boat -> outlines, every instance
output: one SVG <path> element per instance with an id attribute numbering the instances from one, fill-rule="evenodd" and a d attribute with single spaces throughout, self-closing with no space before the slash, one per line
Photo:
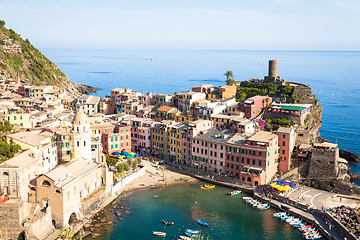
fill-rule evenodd
<path id="1" fill-rule="evenodd" d="M 185 232 L 184 234 L 189 237 L 192 238 L 198 238 L 199 236 L 199 235 L 191 233 Z"/>
<path id="2" fill-rule="evenodd" d="M 215 188 L 215 185 L 205 185 L 205 187 L 208 187 L 206 188 L 211 189 Z"/>
<path id="3" fill-rule="evenodd" d="M 200 188 L 204 190 L 208 190 L 208 188 L 204 186 L 200 186 Z"/>
<path id="4" fill-rule="evenodd" d="M 187 232 L 195 234 L 198 234 L 199 232 L 199 230 L 186 229 L 186 233 Z"/>
<path id="5" fill-rule="evenodd" d="M 256 207 L 260 210 L 266 210 L 270 208 L 270 205 L 267 203 L 263 204 L 261 204 Z"/>
<path id="6" fill-rule="evenodd" d="M 199 224 L 204 226 L 208 226 L 208 223 L 202 220 L 197 220 Z"/>
<path id="7" fill-rule="evenodd" d="M 174 224 L 175 223 L 170 221 L 164 220 L 162 220 L 162 223 L 166 225 L 173 226 Z"/>
<path id="8" fill-rule="evenodd" d="M 183 236 L 179 236 L 179 239 L 182 240 L 191 240 L 191 237 Z"/>
<path id="9" fill-rule="evenodd" d="M 228 195 L 233 196 L 239 195 L 242 191 L 238 190 L 234 190 L 236 191 L 229 192 Z"/>
<path id="10" fill-rule="evenodd" d="M 153 231 L 153 235 L 160 236 L 166 236 L 166 233 L 164 232 Z"/>
<path id="11" fill-rule="evenodd" d="M 242 197 L 243 200 L 247 200 L 252 198 L 251 197 Z"/>

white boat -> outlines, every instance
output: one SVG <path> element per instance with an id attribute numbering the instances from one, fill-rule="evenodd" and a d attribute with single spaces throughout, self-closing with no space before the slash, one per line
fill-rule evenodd
<path id="1" fill-rule="evenodd" d="M 273 216 L 276 217 L 282 216 L 286 214 L 286 212 L 280 212 L 278 213 L 274 213 Z"/>
<path id="2" fill-rule="evenodd" d="M 153 235 L 160 236 L 166 236 L 166 233 L 164 232 L 153 231 Z"/>
<path id="3" fill-rule="evenodd" d="M 191 238 L 186 236 L 179 236 L 179 239 L 186 240 L 191 240 Z"/>
<path id="4" fill-rule="evenodd" d="M 270 208 L 270 205 L 267 203 L 263 204 L 261 204 L 256 207 L 260 210 L 266 210 Z"/>
<path id="5" fill-rule="evenodd" d="M 233 196 L 235 196 L 241 193 L 243 191 L 238 190 L 234 190 L 234 191 L 228 193 L 228 195 Z"/>
<path id="6" fill-rule="evenodd" d="M 186 232 L 194 234 L 198 234 L 199 232 L 199 230 L 186 229 Z"/>
<path id="7" fill-rule="evenodd" d="M 242 197 L 243 200 L 246 200 L 252 198 L 250 197 Z"/>

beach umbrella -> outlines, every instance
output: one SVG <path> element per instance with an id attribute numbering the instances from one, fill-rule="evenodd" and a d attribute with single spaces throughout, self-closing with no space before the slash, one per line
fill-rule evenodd
<path id="1" fill-rule="evenodd" d="M 116 152 L 118 151 L 114 152 L 113 151 L 112 155 L 116 156 L 120 155 L 120 152 Z"/>

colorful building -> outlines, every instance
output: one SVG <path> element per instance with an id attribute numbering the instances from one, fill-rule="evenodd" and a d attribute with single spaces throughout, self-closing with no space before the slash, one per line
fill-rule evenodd
<path id="1" fill-rule="evenodd" d="M 265 96 L 255 96 L 250 98 L 249 98 L 239 104 L 239 110 L 243 112 L 244 112 L 245 117 L 248 118 L 252 119 L 255 118 L 260 115 L 265 107 L 272 103 L 272 98 Z"/>
<path id="2" fill-rule="evenodd" d="M 278 149 L 278 135 L 268 132 L 261 131 L 249 136 L 237 133 L 226 143 L 226 160 L 225 173 L 237 178 L 242 182 L 257 185 L 265 184 L 270 182 L 272 178 L 276 173 L 279 160 L 278 159 L 279 154 Z"/>
<path id="3" fill-rule="evenodd" d="M 292 152 L 294 148 L 295 138 L 295 132 L 293 128 L 290 128 L 280 127 L 277 132 L 279 144 L 279 164 L 278 169 L 285 172 L 290 170 L 291 164 L 291 158 Z"/>

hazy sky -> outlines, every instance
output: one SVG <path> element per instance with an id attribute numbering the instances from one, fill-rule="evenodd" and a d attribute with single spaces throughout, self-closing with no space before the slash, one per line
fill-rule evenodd
<path id="1" fill-rule="evenodd" d="M 360 0 L 126 0 L 0 0 L 0 19 L 5 19 L 7 28 L 11 28 L 40 48 L 106 48 L 129 49 L 221 49 L 276 50 L 360 50 Z"/>

